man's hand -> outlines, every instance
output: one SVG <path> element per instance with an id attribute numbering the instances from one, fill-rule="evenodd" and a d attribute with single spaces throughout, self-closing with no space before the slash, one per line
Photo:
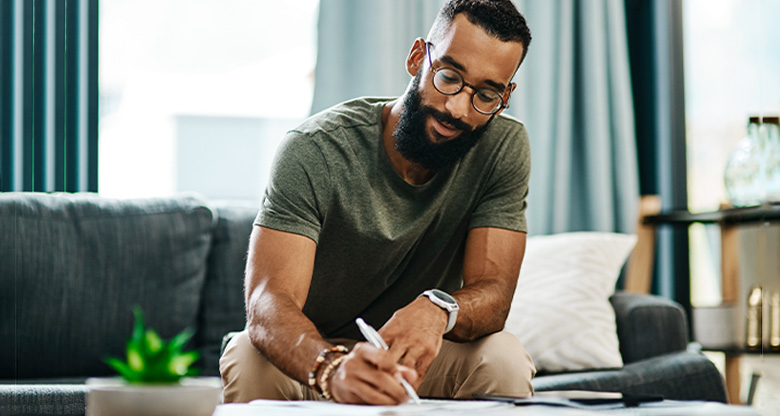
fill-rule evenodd
<path id="1" fill-rule="evenodd" d="M 418 381 L 417 373 L 412 369 L 398 364 L 391 354 L 387 351 L 374 347 L 364 342 L 356 345 L 336 370 L 329 382 L 330 392 L 335 401 L 342 403 L 368 404 L 379 405 L 394 405 L 410 400 L 401 383 L 401 377 L 414 384 Z"/>
<path id="2" fill-rule="evenodd" d="M 417 299 L 394 313 L 390 320 L 379 330 L 380 334 L 389 346 L 389 352 L 394 361 L 413 369 L 417 372 L 419 382 L 415 383 L 410 381 L 414 387 L 418 389 L 428 369 L 441 348 L 443 337 L 447 324 L 448 316 L 447 312 L 434 304 L 428 298 L 418 297 Z"/>

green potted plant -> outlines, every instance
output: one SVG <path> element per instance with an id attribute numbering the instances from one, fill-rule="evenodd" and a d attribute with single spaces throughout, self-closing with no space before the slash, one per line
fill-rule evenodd
<path id="1" fill-rule="evenodd" d="M 183 331 L 166 342 L 152 329 L 146 329 L 143 312 L 137 305 L 133 309 L 135 323 L 131 338 L 127 341 L 125 361 L 115 357 L 108 357 L 105 362 L 118 373 L 120 377 L 108 378 L 92 378 L 87 381 L 87 416 L 158 415 L 212 415 L 221 397 L 221 383 L 217 377 L 196 377 L 197 369 L 191 367 L 200 356 L 197 351 L 184 351 L 184 347 L 194 333 L 188 329 Z"/>

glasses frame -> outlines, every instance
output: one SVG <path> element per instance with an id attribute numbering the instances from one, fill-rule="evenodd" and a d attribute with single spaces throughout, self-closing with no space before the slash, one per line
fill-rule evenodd
<path id="1" fill-rule="evenodd" d="M 434 75 L 431 78 L 431 82 L 435 90 L 443 95 L 452 96 L 459 94 L 466 86 L 470 87 L 473 91 L 471 95 L 471 104 L 474 109 L 481 114 L 486 115 L 493 115 L 500 111 L 509 107 L 508 100 L 504 101 L 504 92 L 498 92 L 497 90 L 489 88 L 478 88 L 466 82 L 462 75 L 456 70 L 449 68 L 443 68 L 454 72 L 460 78 L 460 86 L 456 91 L 449 93 L 441 91 L 436 85 L 434 80 L 436 75 L 442 68 L 435 68 L 433 65 L 429 47 L 433 43 L 425 40 L 426 52 L 429 62 L 429 66 Z M 483 90 L 487 90 L 498 93 L 499 104 L 493 112 L 485 112 L 477 108 L 474 102 L 475 97 L 478 92 Z"/>

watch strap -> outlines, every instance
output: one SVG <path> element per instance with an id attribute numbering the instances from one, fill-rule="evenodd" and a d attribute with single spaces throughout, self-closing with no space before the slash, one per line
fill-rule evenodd
<path id="1" fill-rule="evenodd" d="M 432 303 L 446 311 L 448 314 L 448 321 L 444 333 L 445 334 L 451 331 L 456 324 L 459 307 L 457 303 L 453 297 L 445 292 L 437 289 L 431 289 L 423 292 L 420 296 L 426 296 Z M 447 298 L 451 300 L 449 301 L 442 298 Z"/>

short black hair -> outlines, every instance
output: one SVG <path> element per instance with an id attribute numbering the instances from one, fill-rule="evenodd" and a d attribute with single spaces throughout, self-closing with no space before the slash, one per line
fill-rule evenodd
<path id="1" fill-rule="evenodd" d="M 457 15 L 463 13 L 470 22 L 480 27 L 490 35 L 504 42 L 520 42 L 523 46 L 523 53 L 520 63 L 525 59 L 532 38 L 530 30 L 523 15 L 517 9 L 511 0 L 449 0 L 441 8 L 431 29 L 429 38 L 442 34 L 450 25 Z"/>

